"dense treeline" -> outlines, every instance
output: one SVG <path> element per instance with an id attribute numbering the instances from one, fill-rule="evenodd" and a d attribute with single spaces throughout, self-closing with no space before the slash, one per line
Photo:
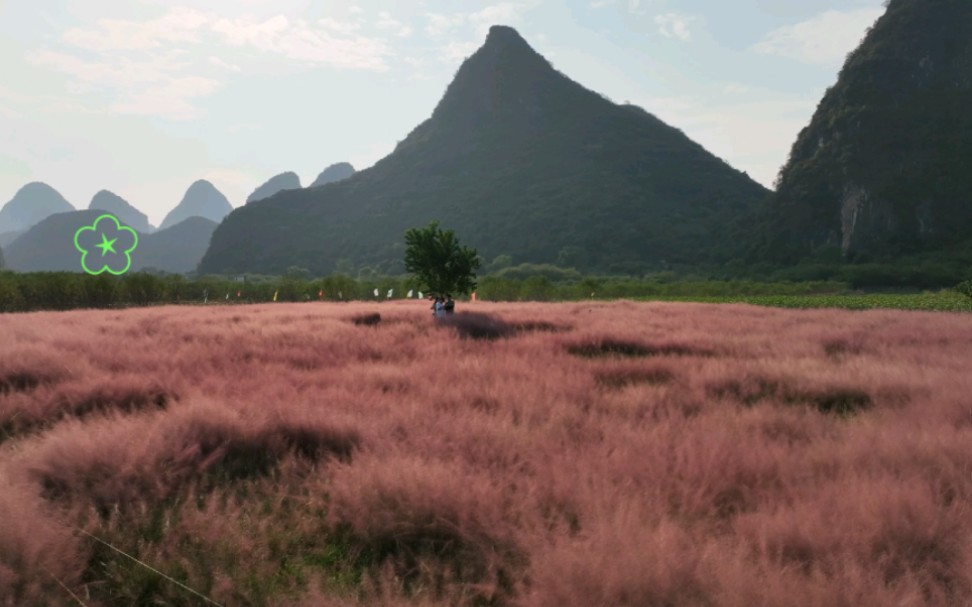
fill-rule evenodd
<path id="1" fill-rule="evenodd" d="M 884 261 L 851 265 L 823 255 L 794 266 L 732 263 L 709 267 L 678 267 L 637 277 L 585 275 L 575 269 L 546 264 L 522 264 L 511 267 L 508 255 L 486 265 L 486 275 L 478 278 L 477 299 L 497 301 L 544 301 L 659 297 L 719 297 L 838 294 L 856 290 L 883 290 L 906 291 L 951 288 L 965 281 L 959 291 L 972 293 L 972 247 L 950 250 L 947 255 L 929 254 L 910 257 L 896 262 Z M 407 276 L 389 276 L 364 270 L 355 277 L 340 273 L 314 279 L 308 270 L 294 266 L 283 276 L 252 275 L 187 277 L 174 274 L 131 273 L 121 277 L 63 272 L 28 273 L 0 272 L 0 312 L 119 307 L 188 303 L 235 304 L 277 302 L 375 300 L 402 299 L 411 290 L 416 297 L 419 287 Z"/>
<path id="2" fill-rule="evenodd" d="M 236 278 L 216 277 L 186 278 L 180 275 L 159 276 L 142 273 L 128 274 L 122 277 L 107 275 L 93 276 L 75 273 L 24 273 L 0 272 L 0 312 L 121 307 L 168 304 L 232 304 L 269 302 L 334 301 L 403 299 L 411 291 L 414 298 L 419 292 L 409 278 L 401 277 L 376 277 L 356 279 L 340 274 L 312 280 L 290 274 L 283 277 L 249 276 L 243 281 Z M 846 290 L 847 284 L 824 281 L 793 283 L 763 283 L 743 280 L 725 281 L 700 280 L 676 281 L 665 275 L 649 278 L 610 278 L 586 277 L 570 280 L 538 273 L 528 277 L 487 276 L 480 279 L 477 298 L 483 300 L 506 301 L 526 300 L 541 301 L 658 296 L 713 296 L 830 293 Z"/>
<path id="3" fill-rule="evenodd" d="M 392 277 L 358 280 L 341 274 L 313 280 L 291 274 L 281 277 L 247 276 L 245 280 L 228 277 L 208 276 L 192 279 L 179 275 L 160 276 L 146 273 L 132 273 L 119 277 L 104 274 L 96 276 L 66 272 L 19 273 L 0 271 L 0 312 L 43 310 L 63 310 L 79 308 L 99 308 L 188 303 L 242 303 L 314 301 L 330 301 L 376 299 L 374 292 L 378 289 L 380 299 L 386 299 L 390 290 L 394 298 L 402 298 L 410 287 L 408 279 Z"/>

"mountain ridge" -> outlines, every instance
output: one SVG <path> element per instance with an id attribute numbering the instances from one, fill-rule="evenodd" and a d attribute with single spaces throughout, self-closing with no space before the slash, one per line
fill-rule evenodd
<path id="1" fill-rule="evenodd" d="M 346 162 L 338 162 L 326 167 L 308 187 L 313 188 L 318 187 L 345 179 L 354 175 L 356 171 L 350 163 Z"/>
<path id="2" fill-rule="evenodd" d="M 134 229 L 138 232 L 146 234 L 153 232 L 155 228 L 150 224 L 147 216 L 121 197 L 111 191 L 102 189 L 93 196 L 88 208 L 94 210 L 104 210 L 110 212 L 124 224 Z"/>
<path id="3" fill-rule="evenodd" d="M 326 274 L 342 264 L 400 273 L 404 231 L 437 218 L 487 257 L 510 253 L 519 262 L 557 262 L 590 271 L 636 272 L 666 263 L 712 259 L 727 217 L 751 208 L 769 191 L 651 114 L 614 104 L 558 72 L 511 28 L 493 26 L 483 46 L 464 62 L 429 118 L 416 126 L 391 154 L 345 180 L 310 189 L 284 192 L 233 211 L 218 227 L 199 269 L 204 272 L 281 272 L 296 264 Z"/>
<path id="4" fill-rule="evenodd" d="M 193 216 L 198 216 L 206 218 L 218 223 L 234 209 L 227 199 L 211 182 L 201 179 L 192 183 L 187 190 L 182 199 L 165 217 L 158 229 L 162 230 L 175 225 Z"/>
<path id="5" fill-rule="evenodd" d="M 300 180 L 298 175 L 291 171 L 287 171 L 274 176 L 256 188 L 246 199 L 246 204 L 269 197 L 285 189 L 297 189 L 301 188 Z"/>
<path id="6" fill-rule="evenodd" d="M 7 268 L 21 272 L 62 271 L 81 272 L 80 257 L 74 245 L 74 235 L 79 228 L 90 225 L 104 212 L 100 209 L 85 209 L 51 215 L 24 232 L 21 236 L 4 248 Z M 132 265 L 129 271 L 138 271 L 150 268 L 171 272 L 183 273 L 193 271 L 207 248 L 209 239 L 217 224 L 211 220 L 197 216 L 193 216 L 173 226 L 146 234 L 138 233 L 138 244 L 132 255 Z"/>

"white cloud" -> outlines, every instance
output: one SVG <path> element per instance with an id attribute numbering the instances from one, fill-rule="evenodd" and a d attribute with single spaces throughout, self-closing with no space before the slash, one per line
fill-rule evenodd
<path id="1" fill-rule="evenodd" d="M 388 69 L 384 59 L 389 50 L 383 41 L 353 33 L 354 27 L 329 20 L 322 20 L 316 28 L 301 19 L 291 21 L 284 15 L 278 15 L 261 22 L 250 17 L 231 19 L 220 19 L 213 24 L 212 29 L 223 37 L 225 43 L 234 46 L 249 46 L 261 51 L 281 55 L 289 59 L 329 65 L 336 68 L 381 71 Z"/>
<path id="2" fill-rule="evenodd" d="M 406 37 L 410 35 L 412 31 L 411 27 L 402 23 L 394 18 L 392 16 L 389 12 L 385 11 L 378 12 L 378 19 L 375 24 L 376 29 L 387 31 L 394 30 L 394 35 L 401 37 Z"/>
<path id="3" fill-rule="evenodd" d="M 741 83 L 731 82 L 722 86 L 722 93 L 728 95 L 736 95 L 749 93 L 753 88 L 749 86 Z"/>
<path id="4" fill-rule="evenodd" d="M 68 29 L 63 36 L 64 41 L 74 47 L 100 52 L 144 50 L 155 49 L 170 43 L 181 43 L 198 41 L 199 30 L 208 23 L 209 19 L 206 15 L 196 10 L 184 8 L 174 8 L 167 14 L 159 18 L 143 22 L 112 19 L 102 19 L 97 21 L 97 29 L 75 28 Z"/>
<path id="5" fill-rule="evenodd" d="M 830 66 L 840 64 L 848 53 L 860 43 L 866 31 L 884 12 L 884 8 L 867 8 L 848 11 L 831 10 L 805 21 L 771 31 L 759 42 L 750 48 L 761 54 L 777 55 L 810 64 Z"/>
<path id="6" fill-rule="evenodd" d="M 209 96 L 221 86 L 218 81 L 206 78 L 193 76 L 175 78 L 169 78 L 157 84 L 128 95 L 112 104 L 109 108 L 113 111 L 136 115 L 163 116 L 179 119 L 189 119 L 199 115 L 199 110 L 190 103 L 193 98 Z"/>
<path id="7" fill-rule="evenodd" d="M 327 18 L 312 22 L 282 14 L 267 13 L 261 18 L 250 16 L 224 18 L 193 8 L 175 7 L 159 17 L 142 21 L 125 19 L 99 19 L 90 24 L 65 30 L 59 43 L 49 43 L 29 54 L 29 62 L 66 74 L 66 90 L 85 98 L 91 108 L 141 115 L 155 115 L 178 119 L 193 118 L 199 114 L 193 102 L 215 92 L 226 80 L 243 69 L 238 62 L 246 57 L 226 47 L 242 47 L 298 62 L 351 70 L 382 71 L 388 69 L 385 58 L 390 55 L 388 46 L 381 38 L 363 35 L 360 31 L 364 19 L 358 16 L 343 20 Z M 407 36 L 411 31 L 385 13 L 381 17 L 382 26 L 396 25 L 395 35 Z"/>
<path id="8" fill-rule="evenodd" d="M 91 61 L 82 59 L 71 54 L 42 49 L 30 57 L 35 64 L 52 68 L 69 74 L 74 78 L 68 89 L 79 94 L 98 91 L 114 93 L 114 100 L 108 105 L 110 110 L 125 113 L 148 115 L 161 115 L 179 119 L 194 117 L 197 113 L 190 103 L 189 99 L 210 95 L 218 89 L 221 83 L 217 80 L 200 76 L 179 74 L 188 65 L 178 59 L 183 53 L 176 51 L 154 55 L 138 60 L 121 57 Z"/>
<path id="9" fill-rule="evenodd" d="M 646 9 L 642 6 L 643 0 L 629 0 L 628 5 L 629 11 L 635 14 L 642 15 L 646 13 Z"/>
<path id="10" fill-rule="evenodd" d="M 487 34 L 490 27 L 494 25 L 516 25 L 519 23 L 522 11 L 527 8 L 524 4 L 511 2 L 504 2 L 494 5 L 488 6 L 468 16 L 469 23 L 473 25 L 475 29 L 475 34 L 478 39 L 484 38 Z"/>
<path id="11" fill-rule="evenodd" d="M 594 9 L 599 9 L 608 6 L 612 4 L 614 0 L 594 0 L 590 3 L 590 7 Z"/>
<path id="12" fill-rule="evenodd" d="M 241 133 L 245 132 L 258 131 L 262 129 L 262 125 L 258 123 L 237 123 L 230 126 L 226 129 L 228 133 L 233 134 Z"/>
<path id="13" fill-rule="evenodd" d="M 448 63 L 454 63 L 465 59 L 473 54 L 479 46 L 479 42 L 464 42 L 452 41 L 440 48 L 440 59 Z"/>
<path id="14" fill-rule="evenodd" d="M 427 13 L 426 16 L 428 23 L 425 29 L 426 33 L 431 36 L 439 36 L 449 32 L 462 25 L 465 21 L 465 15 L 461 14 L 446 15 L 435 13 Z"/>
<path id="15" fill-rule="evenodd" d="M 241 70 L 240 66 L 233 64 L 231 64 L 216 56 L 210 56 L 207 61 L 212 65 L 218 68 L 234 72 L 240 72 Z"/>
<path id="16" fill-rule="evenodd" d="M 484 26 L 488 29 L 489 26 L 498 24 L 507 25 L 517 22 L 523 9 L 523 5 L 511 2 L 505 2 L 489 6 L 469 15 L 469 21 L 473 24 L 479 26 Z"/>
<path id="17" fill-rule="evenodd" d="M 673 38 L 686 42 L 691 41 L 691 33 L 689 29 L 689 23 L 693 18 L 675 13 L 660 14 L 655 16 L 654 20 L 658 28 L 659 33 L 664 37 Z"/>
<path id="18" fill-rule="evenodd" d="M 323 18 L 318 20 L 318 25 L 325 29 L 338 34 L 347 35 L 353 35 L 361 29 L 361 23 L 358 21 L 353 22 L 343 21 L 331 18 Z"/>

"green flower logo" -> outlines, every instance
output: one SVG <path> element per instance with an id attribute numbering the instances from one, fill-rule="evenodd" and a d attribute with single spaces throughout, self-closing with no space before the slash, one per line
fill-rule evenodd
<path id="1" fill-rule="evenodd" d="M 138 243 L 138 236 L 134 229 L 122 225 L 117 218 L 110 214 L 103 214 L 96 219 L 92 225 L 82 227 L 75 232 L 74 241 L 76 249 L 82 253 L 81 266 L 86 273 L 97 275 L 106 271 L 114 275 L 124 274 L 131 266 L 131 255 Z"/>

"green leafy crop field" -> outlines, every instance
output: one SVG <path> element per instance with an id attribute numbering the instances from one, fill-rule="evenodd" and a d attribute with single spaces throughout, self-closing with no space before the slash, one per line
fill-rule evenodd
<path id="1" fill-rule="evenodd" d="M 916 310 L 953 312 L 972 312 L 972 298 L 953 291 L 905 293 L 834 294 L 776 295 L 704 296 L 677 296 L 636 298 L 642 301 L 689 301 L 707 303 L 742 303 L 763 306 L 806 309 L 813 308 L 834 308 L 852 310 L 881 309 Z"/>

